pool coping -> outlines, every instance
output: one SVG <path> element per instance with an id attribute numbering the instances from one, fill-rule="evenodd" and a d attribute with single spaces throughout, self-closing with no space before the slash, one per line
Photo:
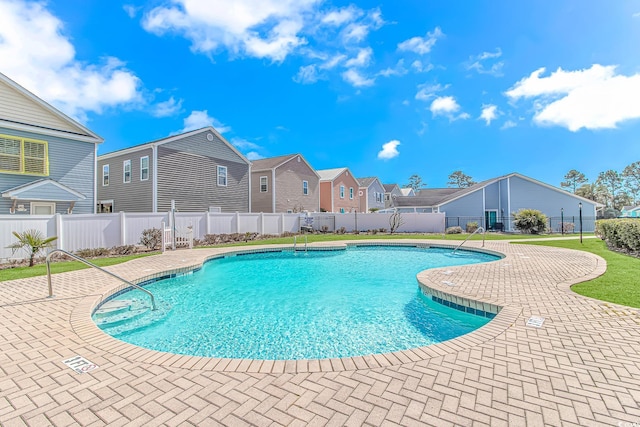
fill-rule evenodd
<path id="1" fill-rule="evenodd" d="M 420 361 L 471 348 L 505 333 L 521 314 L 522 308 L 497 300 L 470 297 L 427 280 L 424 274 L 440 268 L 422 270 L 416 276 L 422 293 L 457 305 L 496 314 L 487 324 L 462 336 L 427 346 L 392 352 L 341 358 L 286 360 L 238 359 L 182 355 L 143 348 L 119 340 L 105 333 L 93 322 L 91 315 L 100 305 L 131 286 L 124 284 L 106 286 L 99 291 L 83 298 L 72 311 L 70 321 L 73 330 L 85 342 L 111 354 L 149 364 L 177 368 L 191 368 L 205 371 L 259 373 L 296 373 L 335 372 L 386 367 Z M 208 256 L 199 262 L 142 276 L 130 281 L 136 285 L 162 278 L 191 272 L 200 269 L 207 261 L 232 254 L 245 253 L 273 252 L 293 249 L 292 245 L 260 245 L 249 249 L 236 247 L 218 248 L 217 253 Z M 370 241 L 317 242 L 307 245 L 310 250 L 342 250 L 349 246 L 400 246 L 454 249 L 456 245 L 427 242 L 403 241 Z M 507 262 L 510 256 L 494 250 L 467 246 L 464 250 L 488 253 L 503 257 L 490 263 Z M 446 268 L 452 270 L 468 267 L 463 265 Z"/>

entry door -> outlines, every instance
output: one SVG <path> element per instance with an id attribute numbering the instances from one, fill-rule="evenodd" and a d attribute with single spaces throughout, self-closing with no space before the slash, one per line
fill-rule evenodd
<path id="1" fill-rule="evenodd" d="M 486 210 L 485 213 L 485 222 L 487 230 L 493 229 L 497 220 L 497 210 Z"/>

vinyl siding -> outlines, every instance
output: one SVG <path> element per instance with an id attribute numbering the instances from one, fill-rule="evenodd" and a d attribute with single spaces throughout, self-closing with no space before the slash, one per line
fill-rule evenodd
<path id="1" fill-rule="evenodd" d="M 358 194 L 359 184 L 351 175 L 352 174 L 347 175 L 348 171 L 345 171 L 336 178 L 333 182 L 333 187 L 334 201 L 333 212 L 339 213 L 341 208 L 343 208 L 345 212 L 350 212 L 354 207 L 357 211 L 359 207 L 359 198 Z M 340 188 L 341 184 L 345 186 L 344 198 L 340 199 Z M 349 200 L 349 188 L 354 187 L 354 198 Z"/>
<path id="2" fill-rule="evenodd" d="M 87 134 L 79 128 L 74 126 L 70 123 L 32 100 L 4 82 L 0 80 L 0 119 L 27 124 L 85 135 Z"/>
<path id="3" fill-rule="evenodd" d="M 332 210 L 331 196 L 332 192 L 332 186 L 331 182 L 328 181 L 324 182 L 320 182 L 319 187 L 320 185 L 320 206 L 321 210 L 323 210 L 327 212 L 331 212 Z"/>
<path id="4" fill-rule="evenodd" d="M 158 146 L 158 212 L 170 209 L 172 199 L 176 201 L 176 209 L 183 211 L 206 211 L 211 206 L 221 207 L 222 212 L 249 212 L 249 165 L 226 144 L 210 132 L 205 131 Z M 227 166 L 227 187 L 217 185 L 217 166 Z M 213 141 L 207 141 L 207 134 L 213 135 Z"/>
<path id="5" fill-rule="evenodd" d="M 98 165 L 96 173 L 98 201 L 105 200 L 113 200 L 113 206 L 114 212 L 153 212 L 153 169 L 155 166 L 153 163 L 153 151 L 151 147 L 145 147 L 137 151 L 105 159 L 98 158 Z M 149 156 L 149 179 L 145 181 L 140 181 L 140 158 Z M 126 160 L 131 160 L 131 182 L 127 183 L 123 183 L 123 162 Z M 108 164 L 110 169 L 108 186 L 103 186 L 102 173 L 104 164 Z"/>
<path id="6" fill-rule="evenodd" d="M 252 200 L 252 207 L 251 205 L 252 212 L 256 212 L 273 213 L 273 193 L 272 170 L 263 171 L 257 172 L 252 172 L 251 186 Z M 267 177 L 267 192 L 260 192 L 260 177 L 265 176 Z"/>
<path id="7" fill-rule="evenodd" d="M 75 203 L 73 213 L 94 213 L 94 165 L 95 143 L 82 142 L 49 136 L 44 136 L 34 133 L 11 130 L 0 127 L 0 133 L 13 136 L 42 140 L 48 142 L 49 170 L 49 178 L 58 182 L 84 195 L 86 199 Z M 9 189 L 39 180 L 46 177 L 37 176 L 0 173 L 0 193 Z M 0 198 L 0 214 L 8 214 L 13 201 L 7 198 Z M 66 214 L 70 203 L 64 202 L 56 202 L 56 213 Z M 29 203 L 21 200 L 18 204 L 25 204 L 26 212 L 16 212 L 16 215 L 23 214 L 29 214 Z"/>
<path id="8" fill-rule="evenodd" d="M 483 192 L 481 188 L 471 193 L 467 194 L 460 198 L 440 206 L 439 211 L 446 213 L 446 218 L 461 217 L 468 217 L 470 221 L 476 221 L 479 225 L 483 226 L 484 217 L 483 204 Z M 466 222 L 461 220 L 460 225 L 464 230 L 466 226 Z"/>
<path id="9" fill-rule="evenodd" d="M 499 191 L 499 181 L 494 183 L 490 184 L 485 187 L 485 210 L 498 210 L 498 213 L 500 208 Z"/>
<path id="10" fill-rule="evenodd" d="M 372 208 L 385 209 L 385 204 L 384 199 L 385 197 L 384 192 L 385 194 L 384 188 L 379 184 L 377 180 L 374 180 L 371 185 L 367 189 L 366 195 L 368 202 L 366 207 L 364 201 L 361 204 L 361 211 L 364 212 Z M 377 203 L 375 196 L 376 191 L 378 193 L 382 193 L 382 201 Z"/>
<path id="11" fill-rule="evenodd" d="M 318 212 L 320 207 L 319 203 L 320 195 L 319 179 L 315 172 L 309 168 L 307 164 L 303 161 L 298 162 L 296 156 L 276 169 L 276 212 L 286 212 L 297 208 L 311 212 Z M 303 195 L 303 181 L 308 181 L 308 195 Z"/>

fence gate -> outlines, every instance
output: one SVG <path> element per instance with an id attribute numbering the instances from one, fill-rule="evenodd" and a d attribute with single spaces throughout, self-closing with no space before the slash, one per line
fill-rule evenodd
<path id="1" fill-rule="evenodd" d="M 193 231 L 192 226 L 188 226 L 185 230 L 175 230 L 175 240 L 172 228 L 166 226 L 164 222 L 161 223 L 161 236 L 162 234 L 161 249 L 163 253 L 167 248 L 171 248 L 173 250 L 177 247 L 187 247 L 192 250 L 193 246 Z"/>

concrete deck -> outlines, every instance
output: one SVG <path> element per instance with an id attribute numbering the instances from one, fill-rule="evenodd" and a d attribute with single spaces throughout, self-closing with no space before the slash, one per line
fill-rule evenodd
<path id="1" fill-rule="evenodd" d="M 54 299 L 47 299 L 46 277 L 0 283 L 0 422 L 1 426 L 138 425 L 260 425 L 389 425 L 509 425 L 615 425 L 630 426 L 640 424 L 640 310 L 585 298 L 570 292 L 570 285 L 602 275 L 606 267 L 604 260 L 592 254 L 555 248 L 487 241 L 486 248 L 507 255 L 503 260 L 486 264 L 428 270 L 417 275 L 421 285 L 436 295 L 480 308 L 503 307 L 494 320 L 476 332 L 436 345 L 388 354 L 339 359 L 302 361 L 263 361 L 179 356 L 138 348 L 106 336 L 92 322 L 89 315 L 98 302 L 122 285 L 95 269 L 53 275 Z M 210 256 L 239 248 L 184 250 L 136 260 L 107 269 L 132 281 L 169 271 L 183 271 L 198 265 Z M 96 370 L 78 375 L 61 362 L 78 354 L 100 366 Z M 546 318 L 541 329 L 525 325 L 530 315 Z M 442 241 L 419 241 L 441 246 Z"/>

